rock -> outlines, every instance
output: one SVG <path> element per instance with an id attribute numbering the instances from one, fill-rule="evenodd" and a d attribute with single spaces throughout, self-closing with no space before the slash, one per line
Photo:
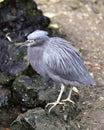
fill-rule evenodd
<path id="1" fill-rule="evenodd" d="M 29 108 L 30 107 L 34 108 L 36 106 L 40 106 L 38 105 L 45 106 L 46 102 L 53 101 L 54 101 L 56 97 L 57 99 L 57 96 L 52 96 L 54 95 L 52 94 L 57 95 L 57 88 L 56 84 L 52 81 L 51 82 L 46 80 L 40 76 L 38 75 L 33 76 L 35 77 L 29 77 L 25 75 L 20 75 L 22 76 L 17 77 L 14 81 L 12 85 L 12 93 L 14 102 L 21 104 L 21 105 Z"/>
<path id="2" fill-rule="evenodd" d="M 21 104 L 23 108 L 24 107 L 28 107 L 27 108 L 31 107 L 35 107 L 37 103 L 37 91 L 35 87 L 35 85 L 31 78 L 27 76 L 22 75 L 22 76 L 16 78 L 12 85 L 12 93 L 13 97 L 12 98 L 13 102 L 17 104 Z"/>
<path id="3" fill-rule="evenodd" d="M 8 52 L 8 48 L 9 42 L 8 41 L 4 39 L 0 39 L 0 71 L 5 73 L 5 71 L 6 73 L 8 69 L 6 65 L 8 61 L 9 57 Z"/>
<path id="4" fill-rule="evenodd" d="M 35 76 L 31 77 L 30 77 L 23 75 L 17 78 L 16 79 L 13 83 L 12 88 L 12 99 L 15 104 L 19 104 L 21 105 L 21 109 L 26 108 L 24 109 L 39 107 L 45 108 L 45 106 L 47 103 L 56 101 L 57 98 L 59 93 L 60 88 L 60 84 L 56 83 L 55 82 L 51 80 L 47 80 L 40 76 L 35 74 Z M 73 92 L 72 97 L 72 101 L 73 99 L 76 103 L 76 105 L 74 105 L 70 103 L 65 105 L 59 106 L 57 106 L 53 109 L 52 109 L 51 113 L 53 113 L 62 120 L 65 121 L 73 119 L 80 113 L 80 109 L 78 107 L 77 109 L 77 104 L 79 97 L 78 95 Z M 68 93 L 69 87 L 66 87 L 66 90 L 62 97 L 62 99 L 65 99 L 67 97 Z M 48 111 L 51 106 L 50 106 L 46 109 L 47 113 Z"/>
<path id="5" fill-rule="evenodd" d="M 8 31 L 6 30 L 10 29 L 14 31 L 18 31 L 19 29 L 19 31 L 29 27 L 30 26 L 32 30 L 32 26 L 35 30 L 35 28 L 40 27 L 47 27 L 49 25 L 50 21 L 47 17 L 43 16 L 43 15 L 42 11 L 38 10 L 37 7 L 36 3 L 34 1 L 22 0 L 23 1 L 19 0 L 14 2 L 13 0 L 11 1 L 12 0 L 8 0 L 3 2 L 2 2 L 0 7 L 2 7 L 2 9 L 0 14 L 1 22 L 0 20 L 1 26 L 2 27 L 5 27 L 5 31 Z M 5 26 L 3 26 L 1 25 L 4 25 L 4 22 L 5 24 L 6 22 Z M 6 6 L 7 8 L 4 7 Z M 8 25 L 7 23 L 8 22 Z"/>
<path id="6" fill-rule="evenodd" d="M 9 59 L 7 65 L 8 69 L 8 73 L 12 76 L 17 76 L 21 74 L 22 74 L 23 71 L 27 68 L 29 64 L 27 56 L 27 49 L 25 48 L 16 48 L 16 46 L 14 45 L 9 45 L 8 47 Z"/>
<path id="7" fill-rule="evenodd" d="M 43 15 L 42 11 L 37 9 L 37 6 L 35 2 L 26 0 L 27 1 L 15 1 L 7 0 L 0 3 L 0 25 L 0 72 L 2 72 L 6 74 L 6 75 L 17 76 L 19 75 L 27 68 L 28 64 L 29 64 L 27 60 L 26 53 L 27 52 L 26 48 L 18 48 L 17 50 L 16 46 L 17 42 L 24 41 L 25 41 L 28 34 L 33 31 L 37 29 L 35 28 L 44 28 L 48 26 L 50 22 L 49 18 L 48 18 L 44 16 Z"/>
<path id="8" fill-rule="evenodd" d="M 6 130 L 6 129 L 9 130 L 9 127 L 11 123 L 12 123 L 15 118 L 16 120 L 17 115 L 18 117 L 18 113 L 17 109 L 16 109 L 11 106 L 8 107 L 7 105 L 6 107 L 0 108 L 0 125 L 0 130 Z M 2 126 L 4 129 L 1 128 Z"/>
<path id="9" fill-rule="evenodd" d="M 11 128 L 11 130 L 67 130 L 67 127 L 69 127 L 58 118 L 55 116 L 48 115 L 43 109 L 39 108 L 35 108 L 35 109 L 27 111 L 27 112 L 18 116 L 16 120 L 12 123 Z"/>
<path id="10" fill-rule="evenodd" d="M 10 84 L 8 83 L 14 79 L 14 77 L 4 74 L 6 73 L 0 72 L 0 83 L 1 85 L 6 84 Z"/>
<path id="11" fill-rule="evenodd" d="M 17 1 L 11 0 L 5 0 L 0 2 L 0 53 L 0 105 L 3 106 L 8 105 L 8 102 L 9 96 L 13 96 L 10 99 L 11 102 L 9 103 L 13 103 L 12 101 L 14 101 L 14 106 L 16 103 L 19 104 L 24 107 L 30 108 L 45 104 L 45 100 L 41 99 L 39 95 L 39 99 L 38 97 L 38 93 L 39 91 L 38 86 L 35 85 L 35 81 L 30 77 L 31 78 L 27 77 L 32 74 L 30 73 L 27 74 L 27 72 L 26 70 L 32 71 L 30 69 L 28 66 L 29 64 L 27 57 L 27 49 L 25 48 L 15 48 L 18 43 L 26 40 L 27 35 L 37 29 L 43 29 L 45 30 L 48 26 L 50 22 L 49 18 L 45 17 L 42 12 L 42 11 L 38 9 L 36 4 L 34 1 L 22 0 L 15 0 Z M 9 110 L 13 111 L 13 116 L 14 116 L 18 113 L 15 113 L 16 107 L 15 110 L 12 110 L 12 106 L 8 106 L 8 110 L 7 111 L 3 113 L 3 110 L 0 111 L 0 117 L 1 115 L 0 122 L 3 127 L 5 122 L 5 127 L 9 127 L 10 121 L 12 121 L 11 119 L 11 115 L 9 115 Z M 22 75 L 26 73 L 28 76 L 19 76 Z M 9 122 L 7 121 L 8 119 L 6 118 L 10 118 Z M 3 86 L 4 88 L 1 87 Z"/>
<path id="12" fill-rule="evenodd" d="M 26 69 L 29 64 L 28 60 L 26 56 L 27 52 L 26 54 L 27 50 L 23 48 L 19 49 L 17 49 L 15 45 L 9 43 L 5 40 L 1 40 L 0 38 L 0 53 L 1 51 L 0 55 L 1 53 L 0 58 L 0 71 L 5 74 L 1 74 L 4 79 L 5 76 L 5 79 L 11 79 L 11 75 L 12 77 L 15 76 L 16 76 L 20 74 Z"/>
<path id="13" fill-rule="evenodd" d="M 7 106 L 8 104 L 9 99 L 11 98 L 11 94 L 10 90 L 6 88 L 0 87 L 0 108 L 4 106 Z"/>
<path id="14" fill-rule="evenodd" d="M 31 107 L 33 108 L 37 106 L 43 106 L 43 107 L 47 104 L 45 103 L 51 102 L 56 100 L 59 93 L 57 90 L 58 88 L 60 91 L 60 85 L 55 83 L 55 82 L 51 80 L 47 80 L 42 77 L 39 75 L 35 74 L 33 77 L 29 77 L 25 75 L 22 75 L 16 78 L 13 83 L 12 86 L 12 93 L 14 102 L 21 104 L 23 106 L 27 107 L 27 108 Z"/>

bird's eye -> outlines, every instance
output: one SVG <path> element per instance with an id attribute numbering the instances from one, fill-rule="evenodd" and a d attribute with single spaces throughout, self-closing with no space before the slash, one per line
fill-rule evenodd
<path id="1" fill-rule="evenodd" d="M 35 41 L 33 40 L 29 40 L 29 43 L 33 43 Z"/>

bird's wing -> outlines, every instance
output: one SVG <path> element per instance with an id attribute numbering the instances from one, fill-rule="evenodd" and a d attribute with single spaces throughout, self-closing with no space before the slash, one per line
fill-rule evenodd
<path id="1" fill-rule="evenodd" d="M 80 56 L 77 50 L 68 42 L 67 41 L 60 38 L 54 37 L 55 38 L 50 38 L 50 40 L 44 52 L 43 59 L 46 65 L 49 72 L 62 78 L 66 80 L 75 81 L 76 81 L 83 84 L 91 85 L 93 82 L 93 81 L 90 75 L 89 74 L 89 73 L 84 64 L 83 61 Z"/>

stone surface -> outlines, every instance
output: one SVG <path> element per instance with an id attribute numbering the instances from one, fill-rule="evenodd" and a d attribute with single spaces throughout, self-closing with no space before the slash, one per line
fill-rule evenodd
<path id="1" fill-rule="evenodd" d="M 17 105 L 19 104 L 22 110 L 24 109 L 35 108 L 39 106 L 40 107 L 44 108 L 46 111 L 48 114 L 48 111 L 51 106 L 49 106 L 46 110 L 45 107 L 45 106 L 47 103 L 56 101 L 57 97 L 58 97 L 60 88 L 60 84 L 56 83 L 50 79 L 49 80 L 45 79 L 44 78 L 40 76 L 35 74 L 34 76 L 30 77 L 23 75 L 17 77 L 13 83 L 12 88 L 12 101 Z M 69 103 L 65 105 L 60 106 L 56 106 L 53 110 L 52 108 L 51 114 L 53 113 L 55 115 L 60 119 L 64 121 L 69 121 L 73 119 L 77 116 L 78 116 L 81 111 L 78 107 L 77 101 L 78 103 L 79 98 L 78 94 L 77 94 L 73 92 L 71 98 L 77 103 L 74 105 L 70 103 Z M 66 89 L 61 99 L 65 99 L 67 97 L 68 93 L 68 92 L 70 88 L 69 86 L 66 86 Z"/>
<path id="2" fill-rule="evenodd" d="M 30 107 L 35 108 L 33 107 L 39 106 L 39 105 L 44 107 L 46 103 L 51 102 L 56 100 L 58 95 L 59 94 L 58 89 L 60 90 L 60 84 L 57 84 L 51 80 L 44 79 L 44 78 L 36 74 L 35 75 L 31 77 L 24 75 L 22 75 L 16 78 L 13 83 L 12 86 L 13 96 L 12 98 L 14 102 L 21 104 L 21 105 L 26 107 Z"/>
<path id="3" fill-rule="evenodd" d="M 27 1 L 12 1 L 8 0 L 3 2 L 0 4 L 0 20 L 0 53 L 0 71 L 7 74 L 8 75 L 16 76 L 20 74 L 27 68 L 28 64 L 28 62 L 26 56 L 26 48 L 16 48 L 17 43 L 21 41 L 21 42 L 26 40 L 26 36 L 37 28 L 44 28 L 48 26 L 50 22 L 49 18 L 48 18 L 44 16 L 43 15 L 42 11 L 37 9 L 37 6 L 35 2 L 26 0 Z M 6 9 L 5 7 L 6 5 Z"/>
<path id="4" fill-rule="evenodd" d="M 12 123 L 11 130 L 67 130 L 67 126 L 65 122 L 64 124 L 60 119 L 55 116 L 48 115 L 44 110 L 45 109 L 37 108 L 36 109 L 30 110 L 25 113 L 18 116 L 16 120 Z"/>
<path id="5" fill-rule="evenodd" d="M 35 87 L 35 85 L 31 78 L 27 76 L 23 76 L 23 75 L 19 77 L 15 79 L 15 80 L 12 85 L 12 92 L 13 90 L 12 94 L 13 96 L 12 98 L 13 102 L 17 104 L 21 104 L 21 105 L 29 108 L 30 107 L 35 107 L 37 103 L 37 91 Z"/>
<path id="6" fill-rule="evenodd" d="M 25 0 L 15 0 L 17 1 L 11 0 L 3 0 L 5 1 L 0 1 L 0 48 L 0 106 L 8 108 L 7 110 L 3 109 L 0 109 L 0 129 L 2 129 L 2 127 L 6 127 L 3 129 L 8 129 L 6 128 L 10 126 L 10 122 L 14 119 L 11 117 L 14 117 L 18 114 L 14 112 L 17 110 L 17 105 L 15 109 L 13 109 L 13 107 L 15 104 L 14 102 L 18 102 L 16 99 L 13 103 L 13 98 L 11 96 L 10 101 L 11 106 L 8 106 L 8 96 L 14 95 L 12 93 L 12 89 L 11 87 L 15 78 L 20 76 L 21 74 L 25 74 L 30 75 L 33 73 L 29 67 L 28 68 L 29 63 L 27 57 L 27 49 L 25 48 L 17 48 L 17 45 L 18 43 L 26 40 L 27 35 L 38 28 L 39 29 L 46 29 L 50 22 L 49 18 L 43 15 L 42 11 L 38 9 L 36 4 L 34 1 L 30 0 L 31 1 Z M 21 102 L 25 99 L 25 100 L 29 102 L 25 94 L 23 96 L 22 93 L 21 94 L 22 98 L 17 99 L 23 99 Z M 30 94 L 32 98 L 31 97 L 32 108 L 34 105 L 32 99 L 34 100 L 35 94 L 35 92 L 33 96 Z M 13 114 L 11 116 L 11 112 L 8 110 L 11 110 Z M 18 90 L 21 92 L 23 90 L 24 89 Z M 2 87 L 3 85 L 3 89 Z"/>
<path id="7" fill-rule="evenodd" d="M 1 40 L 0 38 L 0 53 L 1 51 L 0 60 L 0 70 L 2 73 L 0 78 L 1 80 L 0 79 L 1 83 L 2 81 L 1 77 L 2 79 L 4 76 L 3 82 L 5 78 L 6 80 L 7 78 L 7 82 L 10 78 L 11 80 L 11 76 L 14 77 L 12 76 L 17 76 L 23 72 L 27 67 L 29 64 L 26 54 L 27 54 L 27 50 L 22 48 L 16 48 L 16 45 L 11 44 L 7 41 L 5 40 Z"/>
<path id="8" fill-rule="evenodd" d="M 3 87 L 4 86 L 0 87 L 0 108 L 4 106 L 7 106 L 8 104 L 9 99 L 10 101 L 11 95 L 11 91 L 9 89 L 5 88 Z"/>

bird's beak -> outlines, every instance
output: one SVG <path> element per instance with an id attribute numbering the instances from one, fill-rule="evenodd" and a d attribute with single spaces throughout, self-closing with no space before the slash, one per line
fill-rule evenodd
<path id="1" fill-rule="evenodd" d="M 28 40 L 24 42 L 22 42 L 17 44 L 17 49 L 19 47 L 30 46 L 31 44 Z"/>

